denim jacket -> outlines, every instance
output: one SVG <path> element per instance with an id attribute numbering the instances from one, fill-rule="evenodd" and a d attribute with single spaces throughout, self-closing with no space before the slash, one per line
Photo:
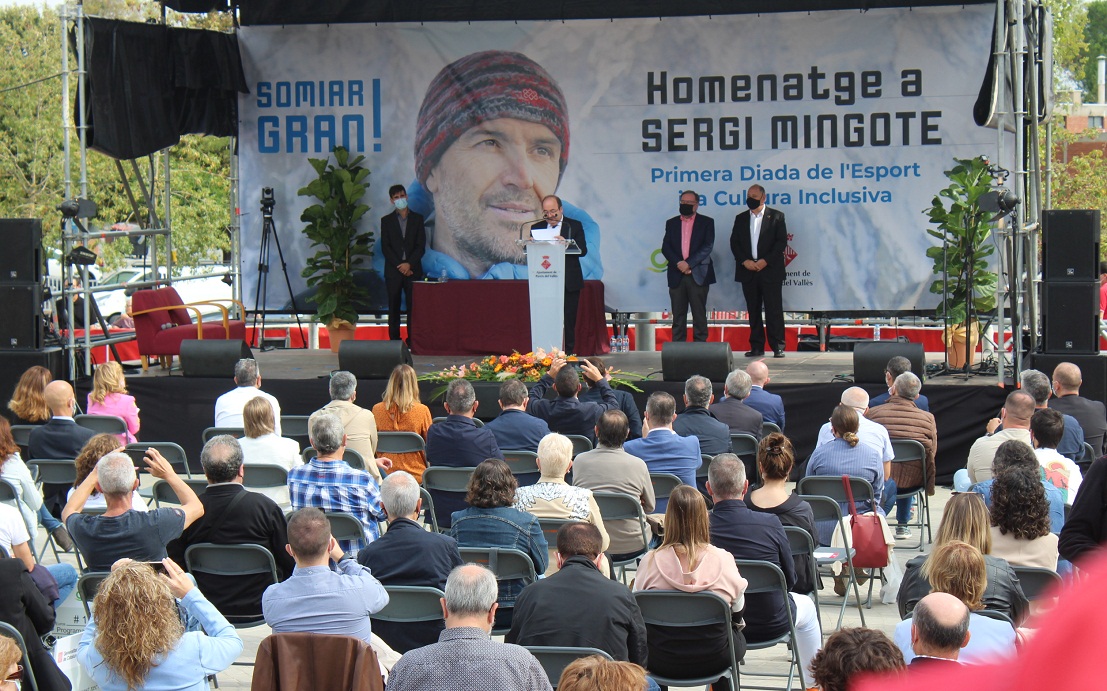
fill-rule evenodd
<path id="1" fill-rule="evenodd" d="M 528 554 L 533 561 L 536 573 L 544 573 L 548 565 L 548 545 L 538 520 L 533 514 L 509 507 L 485 508 L 470 507 L 452 514 L 451 537 L 455 538 L 459 547 L 496 547 L 516 549 Z M 503 607 L 513 607 L 516 598 L 525 585 L 521 578 L 500 582 L 498 603 Z"/>

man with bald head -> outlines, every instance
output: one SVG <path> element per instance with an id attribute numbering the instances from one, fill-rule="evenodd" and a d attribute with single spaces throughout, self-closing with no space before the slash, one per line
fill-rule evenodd
<path id="1" fill-rule="evenodd" d="M 840 399 L 840 404 L 852 407 L 857 411 L 859 418 L 859 425 L 858 436 L 861 443 L 871 447 L 879 452 L 883 462 L 890 462 L 894 455 L 888 430 L 882 425 L 869 419 L 865 414 L 870 410 L 868 393 L 860 387 L 850 387 L 844 391 Z M 817 440 L 817 447 L 830 442 L 834 437 L 829 420 L 820 429 Z"/>
<path id="2" fill-rule="evenodd" d="M 1003 429 L 986 435 L 976 440 L 971 447 L 965 469 L 956 472 L 954 478 L 955 491 L 966 491 L 970 485 L 992 478 L 992 463 L 996 451 L 1003 442 L 1010 440 L 1020 441 L 1032 447 L 1032 442 L 1029 428 L 1031 418 L 1035 409 L 1035 399 L 1024 391 L 1018 390 L 1008 395 L 999 418 Z"/>
<path id="3" fill-rule="evenodd" d="M 1052 378 L 1054 397 L 1049 402 L 1049 407 L 1076 419 L 1083 430 L 1085 442 L 1091 444 L 1095 457 L 1107 451 L 1107 410 L 1103 402 L 1089 399 L 1078 395 L 1082 381 L 1081 370 L 1074 364 L 1065 362 L 1058 364 L 1054 370 Z"/>
<path id="4" fill-rule="evenodd" d="M 75 459 L 83 447 L 95 432 L 76 424 L 73 416 L 77 405 L 73 390 L 69 383 L 63 380 L 54 380 L 47 385 L 44 392 L 45 401 L 53 416 L 48 422 L 33 429 L 29 436 L 28 455 L 29 459 Z M 66 494 L 71 487 L 64 484 L 45 484 L 42 489 L 44 498 L 43 509 L 39 511 L 40 522 L 54 539 L 57 545 L 67 551 L 73 546 L 66 528 L 56 518 L 66 501 Z"/>
<path id="5" fill-rule="evenodd" d="M 751 385 L 749 394 L 745 401 L 746 405 L 762 413 L 764 421 L 774 423 L 783 431 L 785 427 L 785 412 L 782 398 L 778 395 L 767 392 L 764 388 L 770 381 L 768 366 L 763 360 L 758 360 L 749 364 L 746 370 L 751 379 Z"/>
<path id="6" fill-rule="evenodd" d="M 934 592 L 924 597 L 914 609 L 911 628 L 911 641 L 912 649 L 916 656 L 908 666 L 912 669 L 935 666 L 959 664 L 958 659 L 960 650 L 968 644 L 970 639 L 969 627 L 970 611 L 960 599 L 948 593 Z"/>

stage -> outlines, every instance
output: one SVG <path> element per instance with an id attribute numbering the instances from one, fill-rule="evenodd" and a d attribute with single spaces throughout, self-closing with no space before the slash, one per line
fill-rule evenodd
<path id="1" fill-rule="evenodd" d="M 152 366 L 147 373 L 127 377 L 127 383 L 141 410 L 140 441 L 175 441 L 187 451 L 191 466 L 198 472 L 202 431 L 213 424 L 214 400 L 234 385 L 231 371 L 225 379 L 183 378 L 178 369 L 171 372 Z M 792 439 L 801 460 L 813 450 L 820 426 L 826 422 L 853 372 L 852 353 L 789 352 L 784 359 L 767 359 L 771 380 L 766 389 L 783 396 L 787 414 L 785 433 Z M 971 443 L 983 433 L 987 419 L 997 414 L 1006 394 L 994 377 L 950 375 L 925 380 L 923 390 L 937 419 L 939 446 L 937 461 L 939 482 L 948 482 L 953 472 L 963 466 Z M 285 415 L 308 415 L 328 403 L 328 375 L 338 367 L 337 355 L 325 350 L 274 350 L 255 352 L 262 374 L 262 388 L 277 397 Z M 608 367 L 645 377 L 638 385 L 642 392 L 632 392 L 641 411 L 650 392 L 663 390 L 675 395 L 682 410 L 683 382 L 662 382 L 660 352 L 634 352 L 604 356 Z M 415 356 L 415 368 L 420 375 L 474 360 L 470 357 Z M 360 380 L 357 403 L 367 408 L 380 401 L 385 380 Z M 499 412 L 495 402 L 496 384 L 479 385 L 480 402 L 477 416 L 489 420 Z M 440 399 L 431 400 L 432 393 L 442 388 L 439 383 L 421 382 L 422 399 L 436 416 L 445 415 Z M 875 383 L 862 385 L 874 396 L 885 388 Z M 736 352 L 735 367 L 744 367 L 750 360 Z M 717 395 L 721 395 L 722 382 L 715 382 Z M 83 403 L 87 387 L 77 397 Z M 940 362 L 940 356 L 931 356 L 930 362 Z"/>

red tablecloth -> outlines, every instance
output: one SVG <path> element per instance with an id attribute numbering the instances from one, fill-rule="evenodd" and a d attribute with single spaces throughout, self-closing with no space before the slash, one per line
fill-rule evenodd
<path id="1" fill-rule="evenodd" d="M 457 280 L 444 283 L 416 283 L 414 287 L 413 308 L 410 316 L 412 353 L 422 355 L 483 355 L 530 351 L 530 315 L 528 282 L 521 280 Z M 581 294 L 576 329 L 576 353 L 584 355 L 600 354 L 610 351 L 604 300 L 604 287 L 601 281 L 585 281 Z"/>

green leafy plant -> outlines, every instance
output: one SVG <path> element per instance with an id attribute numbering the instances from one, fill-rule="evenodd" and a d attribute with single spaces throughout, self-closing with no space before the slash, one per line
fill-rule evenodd
<path id="1" fill-rule="evenodd" d="M 356 324 L 358 317 L 356 305 L 368 299 L 368 292 L 354 281 L 354 270 L 372 256 L 373 231 L 359 232 L 358 223 L 371 208 L 361 202 L 366 192 L 370 171 L 361 165 L 364 155 L 351 158 L 347 148 L 337 147 L 333 150 L 334 164 L 329 159 L 308 159 L 318 177 L 298 191 L 298 195 L 315 198 L 319 202 L 306 207 L 300 219 L 307 223 L 304 232 L 318 250 L 307 262 L 302 274 L 316 291 L 309 299 L 317 304 L 315 319 L 331 328 Z"/>
<path id="2" fill-rule="evenodd" d="M 956 166 L 945 173 L 951 184 L 934 197 L 931 207 L 923 211 L 937 228 L 928 228 L 926 232 L 944 243 L 927 249 L 926 255 L 934 260 L 933 272 L 938 277 L 930 287 L 930 292 L 945 296 L 936 309 L 936 317 L 948 319 L 955 326 L 965 325 L 972 317 L 970 306 L 973 313 L 990 312 L 995 309 L 998 278 L 996 272 L 989 270 L 989 259 L 995 248 L 990 242 L 992 213 L 981 208 L 981 198 L 992 189 L 993 178 L 987 162 L 979 158 L 955 160 Z"/>

